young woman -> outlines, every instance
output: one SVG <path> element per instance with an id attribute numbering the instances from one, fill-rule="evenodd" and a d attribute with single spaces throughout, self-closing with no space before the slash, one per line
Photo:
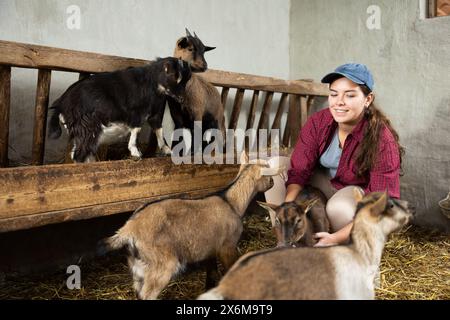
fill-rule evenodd
<path id="1" fill-rule="evenodd" d="M 364 192 L 383 191 L 387 190 L 390 196 L 396 198 L 400 197 L 399 179 L 403 149 L 400 145 L 398 135 L 385 115 L 374 105 L 373 78 L 367 67 L 361 64 L 350 63 L 340 66 L 322 79 L 322 83 L 329 83 L 330 93 L 328 99 L 329 107 L 312 115 L 301 130 L 297 143 L 291 157 L 291 168 L 288 172 L 286 202 L 294 200 L 306 184 L 310 184 L 322 190 L 328 199 L 326 210 L 332 229 L 332 233 L 316 233 L 317 246 L 325 246 L 346 243 L 349 239 L 352 223 L 356 210 L 356 205 L 353 195 L 354 187 L 361 188 Z"/>

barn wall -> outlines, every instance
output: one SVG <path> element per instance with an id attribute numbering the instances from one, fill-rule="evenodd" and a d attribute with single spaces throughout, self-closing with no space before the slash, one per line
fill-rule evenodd
<path id="1" fill-rule="evenodd" d="M 450 74 L 450 16 L 424 20 L 420 19 L 420 0 L 363 0 L 359 1 L 343 0 L 292 0 L 290 23 L 290 52 L 291 78 L 311 78 L 318 81 L 327 73 L 343 63 L 355 61 L 367 64 L 374 74 L 376 99 L 383 110 L 391 119 L 401 138 L 401 143 L 407 148 L 403 166 L 405 175 L 401 178 L 401 189 L 402 197 L 411 201 L 417 208 L 418 223 L 427 226 L 431 226 L 450 231 L 450 221 L 441 214 L 437 202 L 446 196 L 450 188 Z M 369 30 L 365 22 L 373 15 L 366 12 L 371 5 L 376 5 L 380 10 L 380 29 Z"/>

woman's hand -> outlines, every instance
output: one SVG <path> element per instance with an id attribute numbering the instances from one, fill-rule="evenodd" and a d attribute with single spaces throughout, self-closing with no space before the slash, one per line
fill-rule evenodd
<path id="1" fill-rule="evenodd" d="M 339 242 L 335 235 L 327 232 L 320 232 L 315 234 L 314 235 L 314 239 L 318 240 L 318 242 L 313 246 L 316 247 L 324 247 L 337 245 L 340 243 Z"/>
<path id="2" fill-rule="evenodd" d="M 315 246 L 316 247 L 334 246 L 335 245 L 346 244 L 349 242 L 351 231 L 353 226 L 353 222 L 352 222 L 347 225 L 341 229 L 331 234 L 327 232 L 320 232 L 316 233 L 313 237 L 318 240 L 318 241 Z"/>

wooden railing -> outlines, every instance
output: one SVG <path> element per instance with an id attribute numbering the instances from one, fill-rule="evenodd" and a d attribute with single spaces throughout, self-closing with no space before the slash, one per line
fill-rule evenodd
<path id="1" fill-rule="evenodd" d="M 62 49 L 3 41 L 0 41 L 0 167 L 7 167 L 10 103 L 11 67 L 39 69 L 37 85 L 32 155 L 32 165 L 43 164 L 45 141 L 45 135 L 51 76 L 51 70 L 78 72 L 81 78 L 93 73 L 112 71 L 129 67 L 142 66 L 150 61 Z M 236 130 L 245 91 L 253 91 L 253 96 L 250 111 L 247 118 L 246 129 L 253 127 L 259 99 L 261 92 L 265 93 L 261 114 L 257 129 L 263 129 L 267 128 L 280 129 L 281 125 L 281 117 L 286 107 L 287 98 L 289 95 L 289 115 L 285 131 L 282 135 L 282 145 L 287 146 L 294 144 L 299 129 L 306 119 L 309 108 L 315 96 L 326 96 L 328 91 L 326 86 L 308 81 L 289 81 L 266 77 L 237 73 L 213 70 L 209 70 L 200 75 L 216 86 L 222 87 L 222 101 L 226 109 L 228 93 L 231 88 L 237 89 L 232 106 L 232 110 L 228 127 Z M 268 122 L 273 96 L 277 92 L 283 94 L 278 105 L 275 118 L 271 126 Z"/>
<path id="2" fill-rule="evenodd" d="M 112 71 L 129 67 L 142 66 L 150 61 L 11 42 L 0 41 L 0 233 L 70 220 L 83 219 L 133 210 L 144 202 L 172 195 L 201 195 L 216 191 L 227 185 L 237 172 L 238 167 L 214 165 L 209 166 L 187 165 L 175 167 L 168 159 L 146 159 L 137 163 L 126 161 L 102 162 L 87 164 L 43 165 L 47 117 L 52 70 L 75 72 L 82 78 L 94 73 Z M 221 89 L 221 95 L 224 108 L 232 107 L 228 128 L 236 130 L 246 90 L 251 92 L 252 97 L 245 129 L 254 128 L 260 97 L 265 93 L 257 129 L 280 129 L 282 116 L 289 100 L 287 121 L 281 143 L 285 146 L 291 146 L 295 143 L 300 127 L 306 120 L 310 106 L 316 96 L 325 96 L 329 93 L 326 86 L 309 81 L 289 81 L 272 78 L 214 70 L 210 70 L 199 75 Z M 16 67 L 38 69 L 34 122 L 31 166 L 16 168 L 1 168 L 8 166 L 8 140 L 10 128 L 11 70 Z M 274 93 L 281 94 L 276 110 L 272 109 Z M 237 89 L 232 103 L 228 103 L 229 89 Z M 274 121 L 269 125 L 269 115 L 274 111 Z M 171 178 L 165 178 L 169 173 Z"/>

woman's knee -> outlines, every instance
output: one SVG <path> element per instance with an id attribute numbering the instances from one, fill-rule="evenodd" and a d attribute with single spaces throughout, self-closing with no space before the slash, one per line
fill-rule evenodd
<path id="1" fill-rule="evenodd" d="M 328 218 L 334 231 L 336 231 L 348 224 L 353 220 L 356 210 L 356 202 L 353 193 L 353 189 L 356 187 L 350 186 L 344 188 L 340 190 L 328 200 L 326 208 Z"/>

